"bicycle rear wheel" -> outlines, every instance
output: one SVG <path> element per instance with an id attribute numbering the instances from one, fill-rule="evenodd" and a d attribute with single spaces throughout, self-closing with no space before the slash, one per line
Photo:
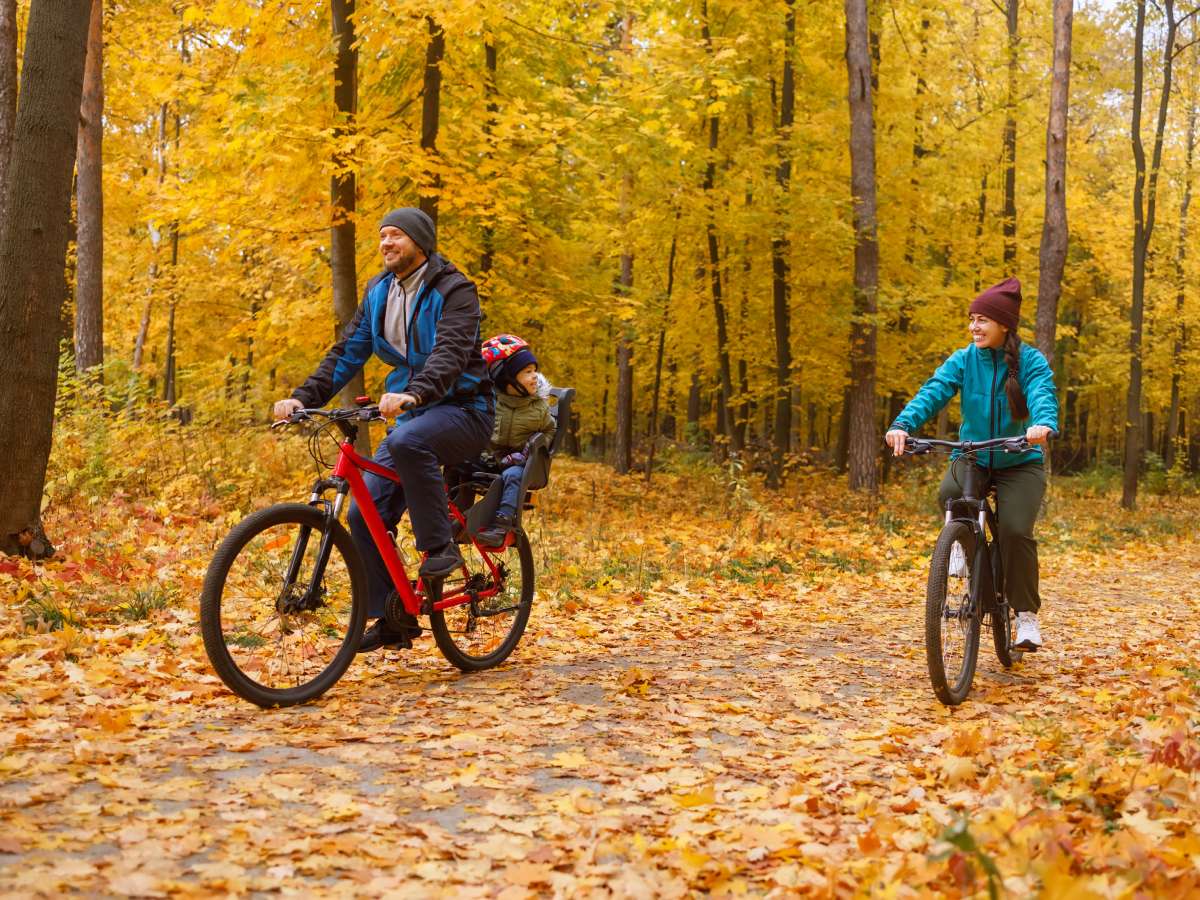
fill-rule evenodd
<path id="1" fill-rule="evenodd" d="M 430 626 L 439 649 L 447 660 L 466 673 L 498 666 L 513 652 L 523 633 L 530 614 L 534 592 L 534 566 L 531 548 L 524 530 L 517 529 L 515 545 L 503 550 L 482 552 L 474 543 L 463 544 L 464 566 L 444 580 L 441 593 L 442 600 L 470 597 L 466 602 L 430 614 Z"/>
<path id="2" fill-rule="evenodd" d="M 925 638 L 928 669 L 932 687 L 939 700 L 946 705 L 957 705 L 965 699 L 970 690 L 977 662 L 981 627 L 981 610 L 974 584 L 972 563 L 975 551 L 975 534 L 965 522 L 952 521 L 942 529 L 932 554 L 928 579 L 925 615 Z M 951 566 L 951 558 L 956 545 L 962 551 L 964 564 Z"/>
<path id="3" fill-rule="evenodd" d="M 1004 668 L 1010 668 L 1023 657 L 1024 651 L 1012 645 L 1015 631 L 1015 614 L 1006 602 L 1000 609 L 991 613 L 991 621 L 994 647 L 998 659 Z"/>
<path id="4" fill-rule="evenodd" d="M 223 682 L 241 697 L 262 707 L 289 706 L 320 696 L 339 679 L 355 656 L 365 623 L 365 576 L 359 555 L 348 532 L 337 520 L 328 520 L 320 509 L 302 504 L 279 504 L 252 514 L 236 526 L 220 545 L 206 575 L 201 599 L 200 616 L 204 644 L 211 663 Z M 315 577 L 323 547 L 327 554 L 320 578 Z"/>

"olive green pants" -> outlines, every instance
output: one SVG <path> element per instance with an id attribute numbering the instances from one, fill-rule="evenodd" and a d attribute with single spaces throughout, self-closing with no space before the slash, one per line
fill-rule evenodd
<path id="1" fill-rule="evenodd" d="M 1041 462 L 1031 462 L 1011 467 L 991 470 L 991 481 L 997 488 L 996 504 L 998 532 L 997 539 L 1003 564 L 1008 602 L 1015 611 L 1037 612 L 1040 607 L 1037 541 L 1032 536 L 1046 486 L 1045 468 Z M 938 497 L 939 508 L 944 516 L 946 501 L 962 496 L 966 466 L 976 464 L 956 459 L 950 466 L 939 488 Z M 986 470 L 980 484 L 987 485 Z"/>

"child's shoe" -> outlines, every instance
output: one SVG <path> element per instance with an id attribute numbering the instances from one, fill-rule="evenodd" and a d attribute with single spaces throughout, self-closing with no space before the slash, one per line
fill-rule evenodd
<path id="1" fill-rule="evenodd" d="M 503 545 L 513 525 L 513 521 L 511 517 L 499 514 L 489 527 L 479 532 L 476 539 L 480 545 L 490 547 L 499 547 Z"/>

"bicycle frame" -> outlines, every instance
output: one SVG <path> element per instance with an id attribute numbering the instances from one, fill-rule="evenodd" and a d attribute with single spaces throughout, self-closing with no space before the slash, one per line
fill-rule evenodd
<path id="1" fill-rule="evenodd" d="M 997 532 L 996 514 L 985 496 L 976 496 L 983 493 L 984 477 L 970 457 L 958 457 L 965 460 L 968 469 L 964 481 L 962 497 L 949 500 L 946 506 L 946 522 L 961 521 L 970 527 L 977 540 L 972 565 L 977 577 L 973 579 L 973 602 L 980 603 L 983 614 L 990 615 L 1003 610 L 1003 570 L 999 552 L 987 538 L 988 530 L 994 536 Z"/>
<path id="2" fill-rule="evenodd" d="M 410 580 L 392 539 L 365 484 L 362 470 L 399 484 L 400 479 L 396 472 L 360 455 L 354 448 L 353 439 L 349 437 L 339 444 L 340 452 L 331 477 L 318 480 L 314 486 L 310 504 L 317 505 L 324 490 L 334 489 L 339 497 L 332 507 L 326 506 L 326 514 L 335 519 L 339 516 L 346 493 L 350 493 L 359 510 L 384 563 L 406 611 L 415 616 L 443 610 L 498 594 L 504 575 L 488 549 L 481 547 L 472 539 L 491 575 L 491 585 L 482 590 L 475 589 L 464 577 L 464 583 L 436 600 L 431 597 L 427 586 L 419 579 L 415 582 Z M 448 498 L 449 513 L 459 526 L 465 528 L 465 517 Z M 322 546 L 318 557 L 321 568 L 328 557 L 328 547 Z M 314 576 L 313 583 L 319 583 L 320 570 Z M 327 529 L 325 541 L 329 541 Z"/>

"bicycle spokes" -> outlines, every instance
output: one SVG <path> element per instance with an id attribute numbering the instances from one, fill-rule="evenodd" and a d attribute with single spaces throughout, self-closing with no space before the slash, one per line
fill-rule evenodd
<path id="1" fill-rule="evenodd" d="M 226 579 L 220 614 L 222 635 L 237 668 L 262 686 L 271 689 L 283 689 L 305 684 L 326 668 L 341 649 L 349 626 L 352 603 L 350 576 L 342 555 L 334 553 L 321 565 L 321 551 L 328 553 L 328 542 L 310 538 L 309 529 L 284 522 L 255 535 L 232 561 Z"/>

